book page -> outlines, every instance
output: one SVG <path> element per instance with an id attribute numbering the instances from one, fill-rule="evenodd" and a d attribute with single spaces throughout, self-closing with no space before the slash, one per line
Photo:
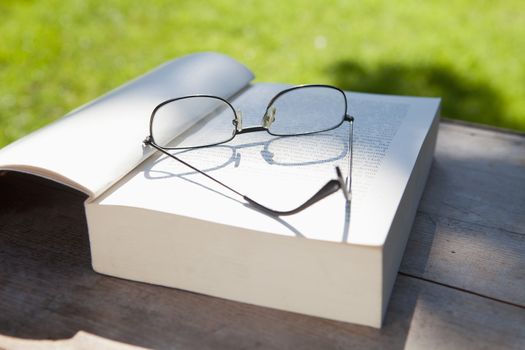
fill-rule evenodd
<path id="1" fill-rule="evenodd" d="M 353 145 L 352 202 L 347 202 L 341 192 L 333 194 L 298 214 L 276 218 L 260 212 L 244 202 L 240 197 L 180 163 L 162 154 L 155 155 L 135 169 L 92 204 L 129 206 L 196 218 L 268 233 L 355 244 L 381 245 L 385 238 L 420 149 L 422 143 L 435 117 L 439 103 L 439 99 L 413 98 L 348 93 L 350 115 L 355 116 Z M 232 141 L 218 146 L 172 152 L 182 159 L 245 195 L 272 209 L 285 210 L 293 209 L 306 200 L 330 180 L 336 178 L 335 165 L 340 166 L 344 175 L 349 173 L 350 125 L 346 122 L 338 128 L 327 132 L 295 137 L 275 137 L 265 131 L 239 135 Z M 244 127 L 259 126 L 267 104 L 272 97 L 288 85 L 258 83 L 247 89 L 232 101 L 235 108 L 243 111 Z"/>
<path id="2" fill-rule="evenodd" d="M 143 147 L 142 141 L 148 136 L 150 115 L 155 106 L 165 100 L 191 94 L 210 94 L 228 98 L 237 93 L 253 79 L 252 73 L 245 67 L 227 56 L 215 53 L 199 53 L 173 60 L 94 101 L 70 113 L 61 119 L 7 146 L 0 151 L 0 169 L 22 171 L 46 177 L 81 190 L 93 197 L 101 193 L 152 153 L 152 149 Z"/>

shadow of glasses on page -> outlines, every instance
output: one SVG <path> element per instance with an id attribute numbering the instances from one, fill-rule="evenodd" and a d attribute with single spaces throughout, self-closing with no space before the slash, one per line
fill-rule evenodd
<path id="1" fill-rule="evenodd" d="M 251 142 L 231 145 L 225 144 L 209 147 L 176 151 L 173 154 L 206 173 L 216 177 L 213 173 L 230 166 L 239 167 L 241 163 L 243 150 L 254 147 L 262 148 L 260 152 L 261 157 L 260 161 L 272 166 L 276 166 L 275 171 L 278 171 L 278 167 L 301 167 L 319 164 L 336 162 L 345 158 L 349 151 L 348 138 L 332 133 L 318 133 L 320 134 L 282 137 L 273 137 L 267 141 Z M 229 194 L 212 188 L 202 183 L 195 176 L 203 176 L 181 164 L 177 164 L 175 169 L 169 165 L 178 162 L 163 155 L 144 170 L 144 176 L 148 179 L 157 180 L 176 177 L 201 187 L 253 209 L 258 210 Z M 286 227 L 297 236 L 303 237 L 302 233 L 281 217 L 271 217 Z M 344 227 L 343 238 L 348 236 L 350 207 L 348 204 L 345 208 L 346 218 Z M 300 139 L 301 152 L 294 152 Z M 220 182 L 220 171 L 216 176 Z M 253 181 L 254 186 L 261 182 Z M 323 148 L 323 152 L 318 152 L 319 148 Z"/>
<path id="2" fill-rule="evenodd" d="M 349 150 L 348 140 L 341 136 L 324 133 L 320 134 L 298 136 L 276 137 L 266 141 L 254 142 L 233 145 L 225 144 L 201 148 L 172 151 L 175 155 L 206 173 L 214 172 L 231 165 L 239 168 L 242 158 L 242 150 L 253 147 L 262 147 L 260 153 L 261 157 L 268 165 L 285 166 L 305 166 L 333 162 L 343 159 L 347 154 Z M 153 180 L 171 177 L 181 177 L 198 173 L 190 169 L 186 171 L 172 171 L 162 167 L 162 163 L 168 160 L 169 156 L 162 156 L 153 163 L 144 173 L 145 177 Z M 293 151 L 298 145 L 296 141 L 301 138 L 301 152 Z M 315 150 L 319 147 L 323 148 L 323 154 Z"/>
<path id="3" fill-rule="evenodd" d="M 334 84 L 345 90 L 360 92 L 402 95 L 442 97 L 442 107 L 441 116 L 480 123 L 503 125 L 513 127 L 508 123 L 507 112 L 501 94 L 488 82 L 475 80 L 469 76 L 469 72 L 458 72 L 448 67 L 441 65 L 423 64 L 419 65 L 381 64 L 371 67 L 349 60 L 341 60 L 326 68 L 327 72 Z"/>

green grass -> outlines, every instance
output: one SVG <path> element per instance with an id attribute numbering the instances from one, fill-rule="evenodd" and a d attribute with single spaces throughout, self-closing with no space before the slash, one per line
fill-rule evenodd
<path id="1" fill-rule="evenodd" d="M 350 90 L 416 95 L 444 96 L 442 115 L 525 131 L 525 8 L 522 1 L 356 1 L 204 1 L 96 1 L 76 0 L 18 1 L 0 0 L 0 147 L 44 125 L 130 79 L 172 58 L 196 51 L 219 51 L 238 59 L 254 71 L 258 80 L 294 83 L 330 83 Z"/>

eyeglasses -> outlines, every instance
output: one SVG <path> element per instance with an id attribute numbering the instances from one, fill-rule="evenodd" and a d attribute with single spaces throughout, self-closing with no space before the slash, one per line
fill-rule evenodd
<path id="1" fill-rule="evenodd" d="M 166 100 L 155 107 L 150 117 L 150 134 L 143 142 L 203 175 L 243 198 L 248 203 L 258 209 L 275 216 L 282 216 L 295 214 L 341 189 L 347 201 L 351 200 L 352 143 L 354 118 L 348 114 L 348 103 L 345 93 L 340 89 L 333 86 L 316 84 L 295 86 L 281 91 L 270 100 L 261 121 L 261 126 L 243 128 L 241 111 L 236 111 L 228 101 L 220 97 L 211 95 L 190 95 Z M 266 130 L 270 135 L 285 137 L 307 135 L 336 129 L 346 121 L 350 123 L 349 146 L 350 155 L 348 175 L 345 180 L 339 167 L 336 167 L 336 179 L 330 180 L 316 193 L 297 208 L 286 211 L 279 211 L 271 209 L 246 196 L 169 152 L 169 150 L 175 150 L 208 147 L 230 142 L 237 135 Z"/>

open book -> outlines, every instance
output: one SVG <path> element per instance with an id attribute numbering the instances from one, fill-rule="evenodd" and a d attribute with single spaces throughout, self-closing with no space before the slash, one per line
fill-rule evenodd
<path id="1" fill-rule="evenodd" d="M 352 201 L 348 203 L 341 193 L 336 193 L 295 215 L 278 218 L 261 212 L 199 173 L 143 144 L 149 132 L 149 119 L 154 106 L 167 99 L 192 94 L 208 94 L 223 97 L 244 114 L 244 126 L 259 126 L 268 100 L 289 85 L 270 83 L 251 83 L 253 75 L 246 67 L 226 56 L 214 53 L 199 53 L 171 61 L 0 150 L 0 169 L 25 172 L 48 178 L 83 191 L 89 196 L 85 203 L 93 267 L 97 272 L 129 279 L 184 289 L 243 302 L 344 321 L 380 327 L 432 160 L 438 127 L 439 99 L 347 93 L 350 114 L 355 117 L 353 146 Z M 200 149 L 171 151 L 182 159 L 261 203 L 278 210 L 292 208 L 309 197 L 335 175 L 334 168 L 339 166 L 347 173 L 349 164 L 349 126 L 345 123 L 337 129 L 307 136 L 278 137 L 262 132 L 239 135 L 229 143 Z"/>

